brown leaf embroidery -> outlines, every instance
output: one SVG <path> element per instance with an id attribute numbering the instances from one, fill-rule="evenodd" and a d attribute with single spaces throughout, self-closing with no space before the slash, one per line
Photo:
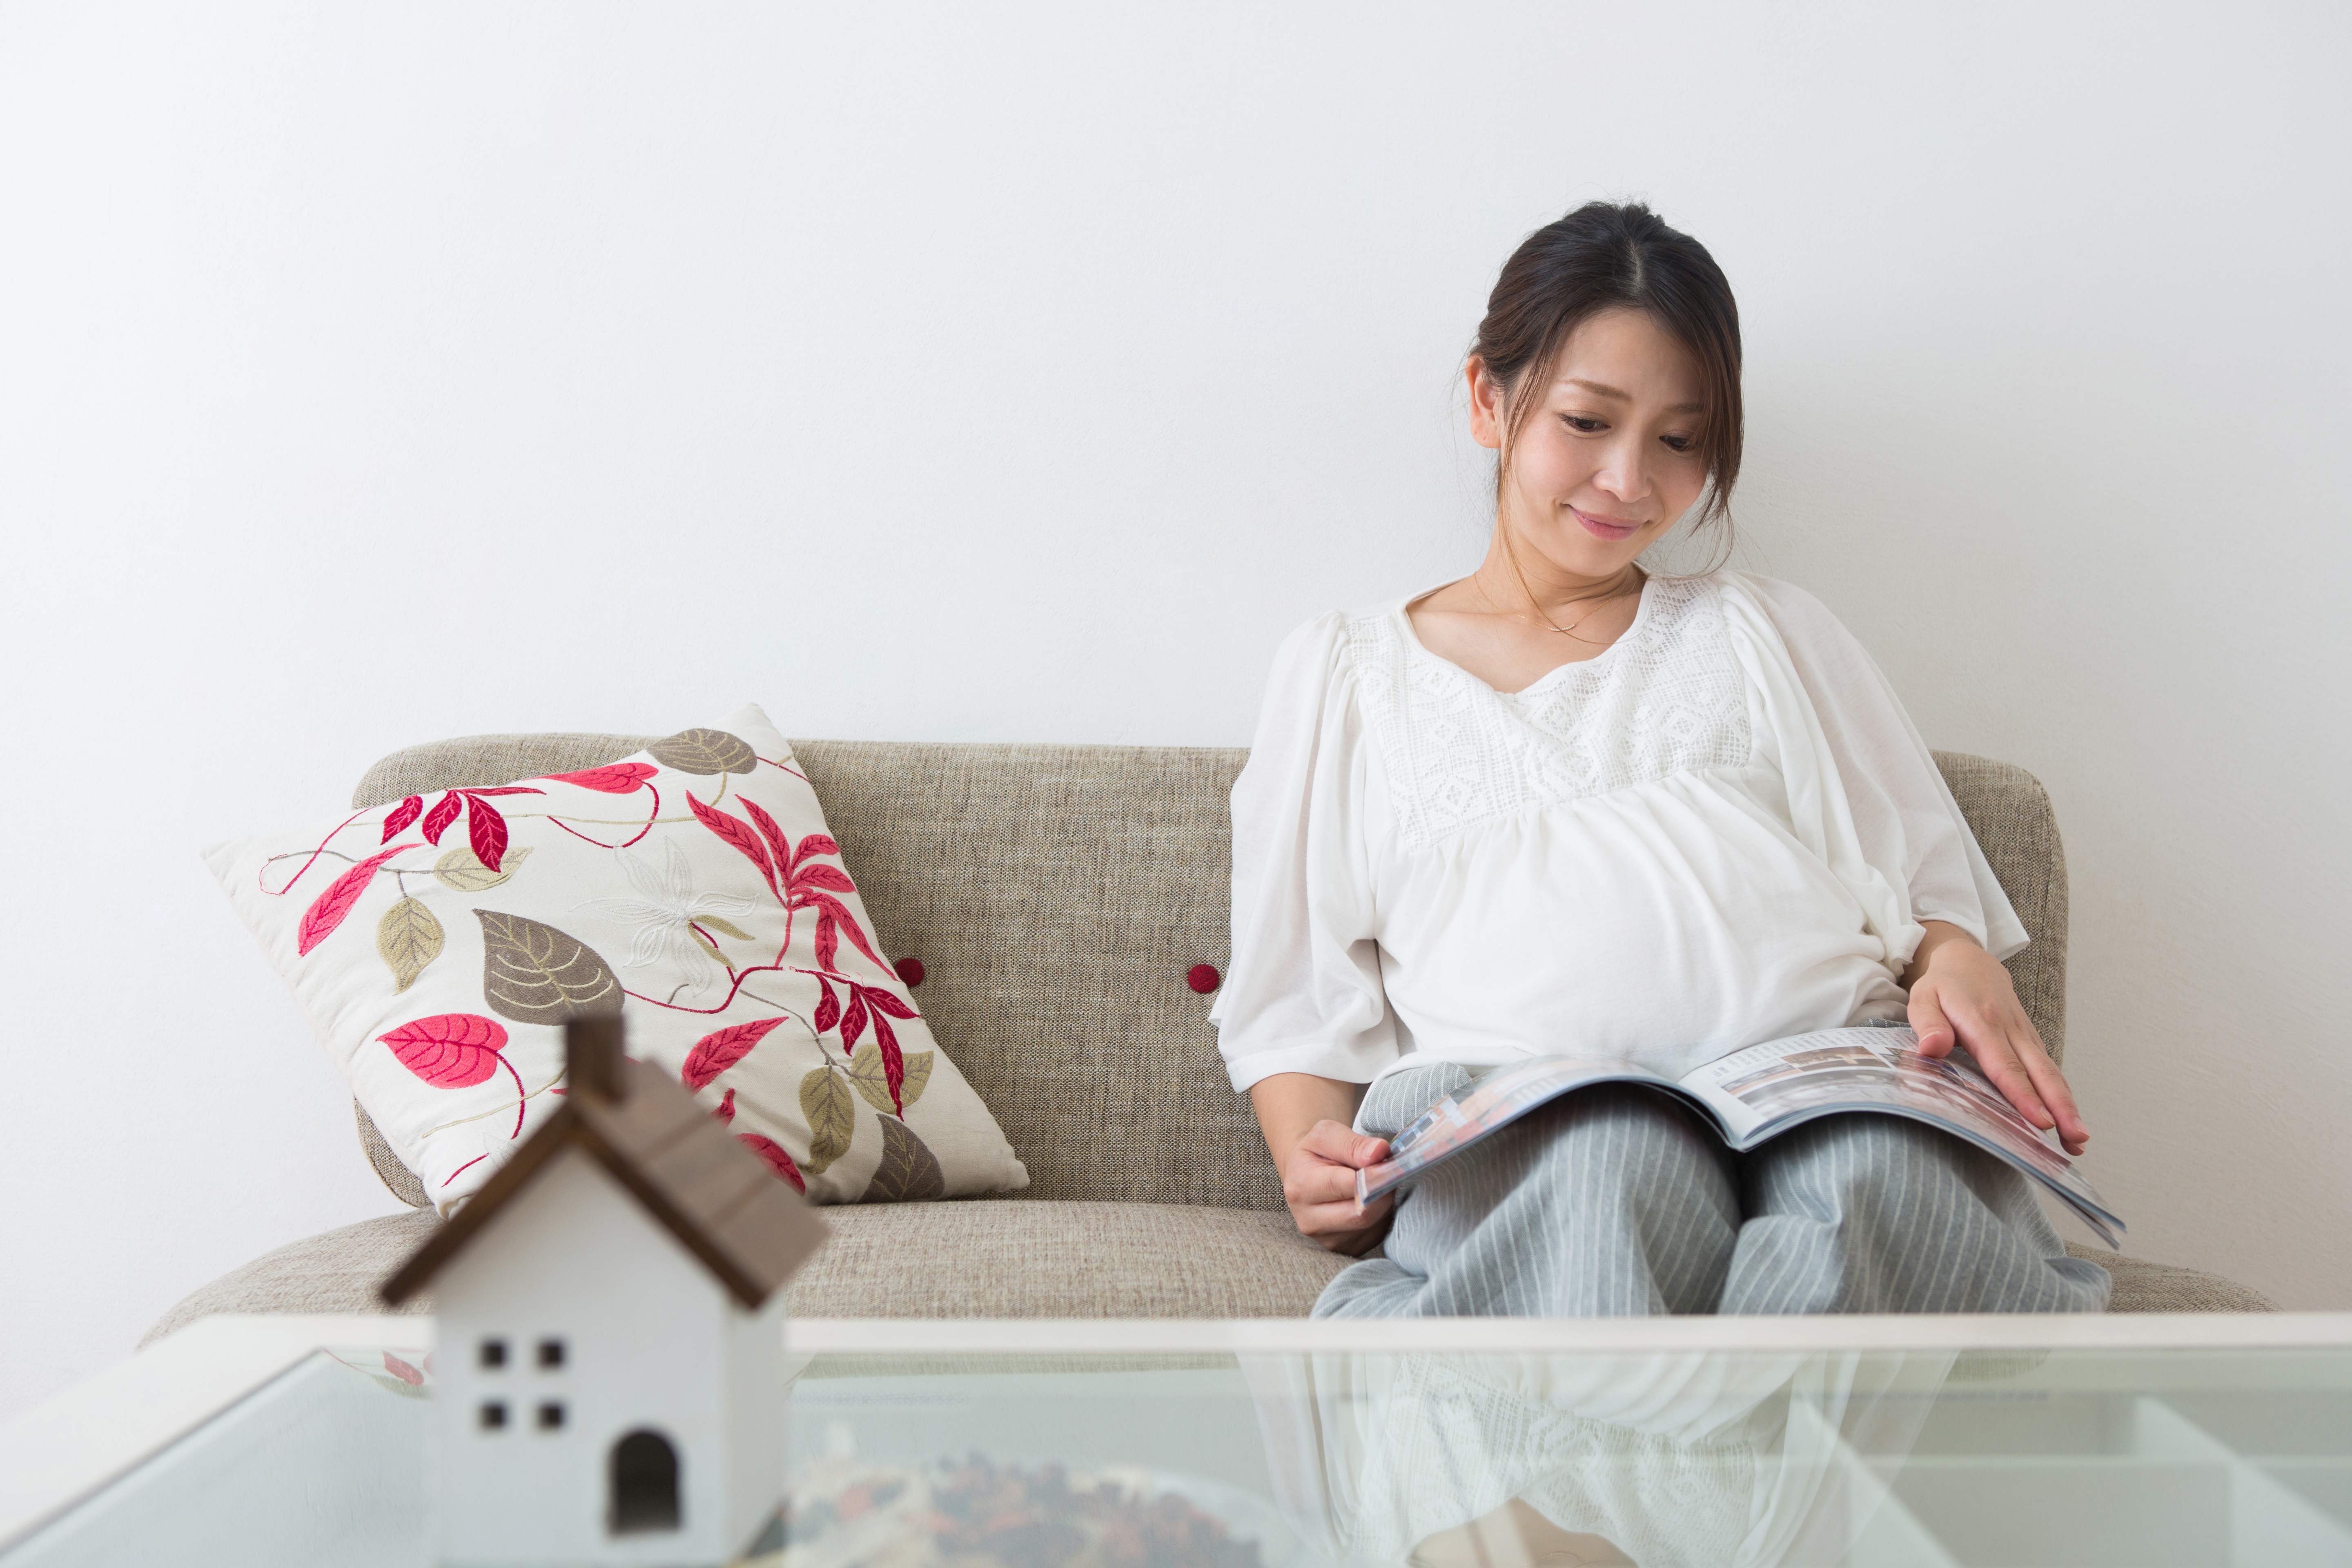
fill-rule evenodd
<path id="1" fill-rule="evenodd" d="M 453 890 L 473 894 L 496 887 L 509 879 L 522 862 L 533 852 L 530 847 L 509 848 L 502 857 L 499 870 L 491 871 L 468 845 L 446 850 L 436 862 L 432 872 L 436 879 Z"/>
<path id="2" fill-rule="evenodd" d="M 812 1176 L 821 1173 L 850 1147 L 855 1125 L 854 1106 L 849 1090 L 830 1068 L 820 1068 L 805 1075 L 800 1091 L 801 1105 L 808 1120 L 812 1134 L 808 1158 L 803 1163 L 805 1174 Z"/>
<path id="3" fill-rule="evenodd" d="M 445 948 L 445 929 L 425 903 L 413 897 L 404 897 L 387 909 L 377 924 L 376 950 L 397 981 L 395 992 L 404 992 Z"/>
<path id="4" fill-rule="evenodd" d="M 896 1118 L 886 1116 L 879 1119 L 884 1142 L 882 1158 L 860 1202 L 923 1201 L 944 1196 L 944 1177 L 936 1157 L 912 1131 Z"/>
<path id="5" fill-rule="evenodd" d="M 646 748 L 647 753 L 662 765 L 683 773 L 699 775 L 746 773 L 753 772 L 758 759 L 749 744 L 730 732 L 698 727 L 667 737 Z"/>
<path id="6" fill-rule="evenodd" d="M 856 1048 L 849 1068 L 850 1079 L 861 1097 L 885 1115 L 895 1114 L 898 1109 L 893 1105 L 879 1046 L 870 1042 Z M 933 1052 L 908 1053 L 904 1058 L 904 1075 L 900 1089 L 903 1104 L 911 1106 L 922 1092 L 933 1065 Z"/>
<path id="7" fill-rule="evenodd" d="M 577 939 L 552 927 L 522 916 L 476 909 L 485 936 L 484 992 L 487 1005 L 500 1016 L 523 1024 L 559 1024 L 575 1013 L 617 1011 L 622 1004 L 622 989 L 614 973 L 603 958 Z"/>

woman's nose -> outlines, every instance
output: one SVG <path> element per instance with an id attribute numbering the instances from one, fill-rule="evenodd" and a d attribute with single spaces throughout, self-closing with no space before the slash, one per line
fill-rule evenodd
<path id="1" fill-rule="evenodd" d="M 1639 442 L 1626 441 L 1612 446 L 1602 467 L 1594 477 L 1595 486 L 1622 501 L 1638 501 L 1645 496 L 1648 489 L 1646 472 Z"/>

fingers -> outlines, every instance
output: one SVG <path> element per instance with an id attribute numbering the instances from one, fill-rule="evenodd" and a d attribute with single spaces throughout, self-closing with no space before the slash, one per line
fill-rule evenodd
<path id="1" fill-rule="evenodd" d="M 1305 1220 L 1300 1221 L 1301 1232 L 1329 1250 L 1355 1256 L 1369 1250 L 1385 1231 L 1395 1202 L 1395 1194 L 1382 1194 L 1360 1213 L 1351 1203 L 1336 1206 L 1345 1210 L 1344 1226 L 1326 1229 L 1309 1229 Z"/>
<path id="2" fill-rule="evenodd" d="M 2050 1057 L 2026 1012 L 2012 1004 L 2005 1008 L 1992 1008 L 1992 1016 L 1956 1008 L 1952 1030 L 1990 1080 L 2032 1125 L 2058 1133 L 2058 1144 L 2069 1154 L 2082 1154 L 2092 1135 L 2074 1102 L 2074 1093 Z"/>
<path id="3" fill-rule="evenodd" d="M 2054 1130 L 2068 1154 L 2082 1154 L 2087 1143 L 2088 1131 L 2063 1078 L 2031 1032 L 2030 1023 L 2021 1037 L 2000 1033 L 1969 1042 L 1970 1052 L 1988 1078 L 2032 1125 L 2045 1130 Z"/>
<path id="4" fill-rule="evenodd" d="M 2084 1152 L 2090 1133 L 2060 1068 L 2049 1057 L 2029 1023 L 2025 1038 L 2013 1041 L 2017 1055 L 2044 1104 L 2050 1109 L 2063 1145 L 2071 1155 Z"/>
<path id="5" fill-rule="evenodd" d="M 1955 1042 L 1965 1047 L 1985 1076 L 2033 1127 L 2051 1129 L 2056 1122 L 2035 1086 L 2034 1080 L 2010 1038 L 2013 1031 L 2001 1021 L 1991 1019 L 1972 1009 L 1956 1008 L 1960 1022 L 1952 1023 L 1933 999 L 1925 1003 L 1951 1033 Z M 1913 1006 L 1916 1017 L 1927 987 L 1915 989 Z M 2021 1015 L 2018 1021 L 2030 1030 Z"/>
<path id="6" fill-rule="evenodd" d="M 2069 1153 L 2081 1153 L 2089 1133 L 2067 1085 L 2015 996 L 2005 972 L 1979 951 L 1975 969 L 1964 962 L 1953 972 L 1921 980 L 1910 992 L 1910 1022 L 1919 1037 L 1922 1056 L 1942 1057 L 1956 1046 L 1965 1047 L 1987 1077 L 2031 1125 L 2054 1132 Z"/>
<path id="7" fill-rule="evenodd" d="M 1345 1243 L 1383 1226 L 1394 1203 L 1394 1194 L 1385 1194 L 1360 1209 L 1355 1200 L 1357 1171 L 1387 1158 L 1390 1147 L 1386 1139 L 1360 1134 L 1336 1121 L 1318 1122 L 1298 1143 L 1284 1172 L 1285 1197 L 1301 1232 L 1339 1252 L 1363 1249 Z"/>
<path id="8" fill-rule="evenodd" d="M 2035 1087 L 2032 1078 L 2004 1035 L 1989 1031 L 1972 1034 L 1965 1043 L 1980 1070 L 2030 1123 L 2044 1130 L 2053 1127 L 2055 1121 Z"/>
<path id="9" fill-rule="evenodd" d="M 1958 1039 L 1957 1031 L 1945 1014 L 1933 985 L 1924 983 L 1912 988 L 1908 1006 L 1908 1021 L 1918 1038 L 1920 1055 L 1936 1058 L 1947 1055 Z"/>
<path id="10" fill-rule="evenodd" d="M 1359 1169 L 1386 1159 L 1390 1148 L 1386 1139 L 1358 1133 L 1339 1121 L 1328 1120 L 1318 1122 L 1298 1143 L 1298 1149 L 1351 1169 Z"/>

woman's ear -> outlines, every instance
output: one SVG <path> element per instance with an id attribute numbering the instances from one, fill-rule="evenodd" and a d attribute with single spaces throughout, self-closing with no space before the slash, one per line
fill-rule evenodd
<path id="1" fill-rule="evenodd" d="M 1503 420 L 1502 388 L 1486 374 L 1483 360 L 1474 354 L 1468 361 L 1465 371 L 1469 389 L 1471 430 L 1474 438 L 1481 447 L 1499 450 L 1502 444 Z"/>

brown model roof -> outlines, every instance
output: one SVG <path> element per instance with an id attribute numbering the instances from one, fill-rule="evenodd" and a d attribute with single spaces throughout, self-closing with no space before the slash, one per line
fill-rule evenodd
<path id="1" fill-rule="evenodd" d="M 382 1299 L 395 1306 L 420 1292 L 560 1152 L 573 1147 L 595 1159 L 703 1264 L 746 1310 L 757 1310 L 824 1237 L 826 1227 L 805 1202 L 659 1068 L 622 1058 L 618 1016 L 604 1015 L 567 1023 L 567 1091 L 564 1102 L 470 1199 L 381 1286 Z"/>

